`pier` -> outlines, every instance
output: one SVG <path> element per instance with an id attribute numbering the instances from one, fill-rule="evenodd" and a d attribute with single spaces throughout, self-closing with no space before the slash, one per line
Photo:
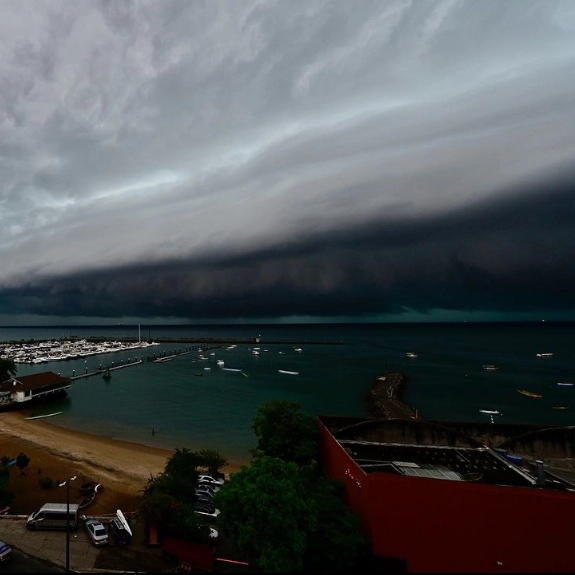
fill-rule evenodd
<path id="1" fill-rule="evenodd" d="M 402 373 L 389 371 L 379 376 L 366 394 L 366 403 L 368 411 L 375 417 L 385 419 L 418 419 L 418 412 L 413 410 L 408 405 L 403 402 L 403 395 L 406 379 Z"/>

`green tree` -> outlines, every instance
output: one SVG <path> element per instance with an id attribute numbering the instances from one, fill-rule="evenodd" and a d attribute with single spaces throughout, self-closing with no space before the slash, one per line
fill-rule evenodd
<path id="1" fill-rule="evenodd" d="M 6 381 L 17 374 L 17 365 L 12 358 L 0 358 L 0 382 Z"/>
<path id="2" fill-rule="evenodd" d="M 179 476 L 187 478 L 195 483 L 197 476 L 197 468 L 202 464 L 202 457 L 197 453 L 192 451 L 187 448 L 180 449 L 176 449 L 174 453 L 167 461 L 164 470 L 166 474 L 173 476 Z"/>
<path id="3" fill-rule="evenodd" d="M 150 479 L 144 489 L 144 495 L 159 494 L 167 495 L 181 502 L 189 502 L 193 501 L 194 487 L 195 480 L 187 475 L 181 474 L 172 474 L 163 472 Z"/>
<path id="4" fill-rule="evenodd" d="M 257 448 L 252 451 L 252 455 L 257 458 L 263 455 L 294 462 L 300 465 L 306 465 L 317 460 L 319 433 L 315 418 L 302 412 L 300 403 L 287 400 L 274 400 L 260 405 L 253 420 L 252 427 L 258 440 Z"/>
<path id="5" fill-rule="evenodd" d="M 30 458 L 25 454 L 21 452 L 16 458 L 16 465 L 20 470 L 21 475 L 25 475 L 25 470 L 28 466 L 30 462 Z"/>
<path id="6" fill-rule="evenodd" d="M 215 495 L 215 502 L 221 513 L 218 520 L 223 529 L 233 537 L 240 552 L 256 567 L 267 573 L 328 572 L 339 572 L 342 567 L 348 568 L 356 565 L 366 545 L 359 521 L 346 507 L 341 496 L 341 487 L 339 483 L 319 475 L 315 466 L 300 467 L 296 463 L 261 455 L 250 464 L 233 474 Z"/>
<path id="7" fill-rule="evenodd" d="M 139 506 L 139 511 L 143 517 L 146 523 L 153 525 L 163 530 L 171 531 L 177 527 L 176 518 L 177 514 L 176 511 L 181 504 L 177 499 L 170 495 L 158 491 L 145 493 Z"/>
<path id="8" fill-rule="evenodd" d="M 228 461 L 218 450 L 210 449 L 206 449 L 198 451 L 198 453 L 202 461 L 201 466 L 205 468 L 210 474 L 217 475 L 221 469 L 228 465 Z"/>
<path id="9" fill-rule="evenodd" d="M 338 481 L 322 476 L 310 485 L 310 501 L 313 508 L 311 515 L 318 520 L 309 523 L 308 542 L 304 558 L 305 573 L 349 573 L 361 570 L 358 566 L 364 563 L 371 553 L 371 546 L 369 541 L 363 533 L 359 517 L 350 511 L 343 498 L 343 485 Z"/>

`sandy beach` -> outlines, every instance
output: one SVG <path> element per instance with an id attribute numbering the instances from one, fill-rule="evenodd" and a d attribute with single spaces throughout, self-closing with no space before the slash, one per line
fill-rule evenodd
<path id="1" fill-rule="evenodd" d="M 79 502 L 82 496 L 77 488 L 86 481 L 95 481 L 103 485 L 94 502 L 85 511 L 88 515 L 113 514 L 118 508 L 130 512 L 136 510 L 144 488 L 150 478 L 162 472 L 168 459 L 173 455 L 174 451 L 146 446 L 130 442 L 115 440 L 58 426 L 52 419 L 27 420 L 21 412 L 0 412 L 0 456 L 14 458 L 21 452 L 31 459 L 23 475 L 17 466 L 10 467 L 10 489 L 16 496 L 9 513 L 20 514 L 29 514 L 45 502 L 66 502 L 66 489 L 57 487 L 58 483 L 76 475 L 76 480 L 70 483 L 70 503 Z M 51 489 L 40 488 L 39 480 L 43 477 L 49 477 L 55 481 Z M 226 468 L 227 473 L 235 468 Z"/>

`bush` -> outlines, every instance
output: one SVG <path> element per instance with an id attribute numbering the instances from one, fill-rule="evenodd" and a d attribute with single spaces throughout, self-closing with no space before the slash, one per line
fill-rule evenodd
<path id="1" fill-rule="evenodd" d="M 52 478 L 48 477 L 43 477 L 39 479 L 39 486 L 43 489 L 48 489 L 52 488 L 54 484 L 54 480 Z"/>

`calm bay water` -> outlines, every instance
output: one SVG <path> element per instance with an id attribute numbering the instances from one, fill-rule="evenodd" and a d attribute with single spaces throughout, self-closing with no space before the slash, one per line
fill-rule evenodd
<path id="1" fill-rule="evenodd" d="M 19 376 L 50 370 L 67 375 L 95 371 L 98 367 L 143 358 L 143 364 L 114 371 L 109 382 L 98 376 L 75 380 L 67 398 L 52 405 L 48 411 L 64 410 L 50 422 L 104 436 L 172 449 L 217 449 L 232 462 L 247 462 L 256 441 L 250 426 L 259 404 L 276 398 L 298 401 L 308 414 L 368 416 L 363 397 L 376 378 L 387 370 L 401 371 L 408 378 L 404 400 L 427 420 L 485 420 L 479 409 L 499 410 L 501 422 L 561 425 L 574 425 L 575 388 L 558 386 L 557 382 L 575 382 L 575 324 L 571 323 L 510 324 L 350 324 L 207 326 L 99 326 L 0 328 L 0 341 L 105 336 L 121 340 L 125 338 L 260 338 L 260 344 L 239 344 L 234 349 L 218 348 L 203 362 L 195 350 L 163 363 L 145 361 L 151 355 L 168 355 L 190 348 L 189 344 L 166 343 L 142 350 L 133 350 L 67 361 L 18 366 Z M 542 394 L 542 399 L 528 398 L 518 393 L 519 388 Z M 218 358 L 239 371 L 224 371 L 215 363 Z M 496 364 L 499 370 L 485 371 L 483 364 Z M 535 356 L 541 352 L 551 352 L 554 356 L 543 359 Z M 278 369 L 300 372 L 297 376 L 278 373 Z M 253 355 L 249 348 L 260 346 L 260 356 Z M 419 354 L 415 360 L 406 357 L 407 351 Z M 308 342 L 342 341 L 341 345 Z M 302 352 L 295 351 L 295 341 L 301 342 Z"/>

